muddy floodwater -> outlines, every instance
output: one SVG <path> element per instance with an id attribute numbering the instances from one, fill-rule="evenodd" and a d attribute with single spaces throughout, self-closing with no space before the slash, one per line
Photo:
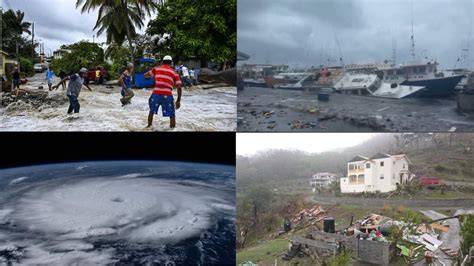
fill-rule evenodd
<path id="1" fill-rule="evenodd" d="M 152 129 L 146 129 L 148 112 L 149 112 L 148 101 L 151 91 L 143 89 L 134 90 L 135 96 L 129 105 L 122 107 L 120 101 L 120 86 L 96 86 L 91 83 L 92 92 L 83 87 L 79 99 L 81 107 L 79 114 L 67 115 L 68 102 L 65 90 L 60 89 L 47 93 L 47 85 L 44 81 L 44 74 L 36 74 L 24 87 L 37 91 L 44 96 L 33 100 L 25 96 L 21 96 L 13 102 L 10 93 L 2 93 L 2 104 L 0 108 L 0 131 L 148 131 L 169 131 L 169 118 L 163 118 L 161 114 L 161 108 L 155 117 Z M 181 108 L 176 111 L 177 126 L 173 131 L 236 131 L 236 113 L 237 91 L 235 87 L 221 87 L 209 89 L 195 87 L 190 90 L 183 90 Z M 38 86 L 44 86 L 44 90 L 38 90 Z M 60 81 L 55 78 L 54 84 Z"/>
<path id="2" fill-rule="evenodd" d="M 245 131 L 363 131 L 367 132 L 378 131 L 474 131 L 474 116 L 457 112 L 456 98 L 438 99 L 431 98 L 391 99 L 334 93 L 329 90 L 330 98 L 328 102 L 318 101 L 317 93 L 313 92 L 248 87 L 238 93 L 238 131 Z"/>

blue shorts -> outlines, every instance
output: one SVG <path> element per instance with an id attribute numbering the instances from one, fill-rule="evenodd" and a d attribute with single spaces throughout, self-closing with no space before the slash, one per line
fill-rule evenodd
<path id="1" fill-rule="evenodd" d="M 165 95 L 152 94 L 149 99 L 150 114 L 151 113 L 157 114 L 160 106 L 162 107 L 162 113 L 163 117 L 174 117 L 175 115 L 174 100 L 173 96 Z"/>

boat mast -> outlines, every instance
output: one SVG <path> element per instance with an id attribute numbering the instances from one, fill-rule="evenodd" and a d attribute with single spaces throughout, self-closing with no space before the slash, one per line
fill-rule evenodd
<path id="1" fill-rule="evenodd" d="M 392 63 L 395 67 L 396 65 L 396 40 L 394 34 L 392 37 L 392 49 L 393 47 L 392 56 Z"/>
<path id="2" fill-rule="evenodd" d="M 464 48 L 464 42 L 463 42 L 461 50 L 461 55 L 457 60 L 456 65 L 459 61 L 461 62 L 460 65 L 461 68 L 468 68 L 470 67 L 469 54 L 470 42 L 472 31 L 472 25 L 473 23 L 472 16 L 470 16 L 470 22 L 469 27 L 467 40 L 465 44 L 467 45 Z M 470 2 L 470 11 L 472 8 L 472 2 Z"/>
<path id="3" fill-rule="evenodd" d="M 411 38 L 411 52 L 412 60 L 415 61 L 415 49 L 414 32 L 414 26 L 413 17 L 414 1 L 412 1 L 412 5 L 411 20 L 411 31 L 412 29 Z"/>
<path id="4" fill-rule="evenodd" d="M 469 68 L 471 64 L 470 65 L 469 56 L 470 40 L 471 40 L 473 24 L 473 19 L 471 15 L 470 18 L 470 22 L 468 34 L 467 45 L 465 49 L 463 49 L 463 66 L 467 68 Z M 470 10 L 473 10 L 473 3 L 471 0 L 470 5 Z"/>
<path id="5" fill-rule="evenodd" d="M 338 48 L 340 56 L 340 61 L 344 70 L 345 67 L 342 54 L 342 50 L 341 50 L 339 42 L 337 36 L 336 39 L 335 37 Z"/>

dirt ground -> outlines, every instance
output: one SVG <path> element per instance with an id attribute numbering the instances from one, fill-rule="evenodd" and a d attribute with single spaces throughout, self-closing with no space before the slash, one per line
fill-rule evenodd
<path id="1" fill-rule="evenodd" d="M 405 99 L 391 99 L 340 94 L 329 91 L 331 99 L 327 102 L 321 102 L 317 100 L 317 93 L 312 92 L 257 88 L 250 87 L 238 92 L 238 131 L 363 131 L 367 132 L 378 131 L 445 131 L 453 130 L 461 132 L 474 130 L 474 115 L 462 114 L 457 111 L 455 98 L 447 99 L 421 98 Z"/>
<path id="2" fill-rule="evenodd" d="M 135 96 L 131 104 L 123 107 L 120 102 L 120 87 L 91 84 L 92 92 L 83 87 L 79 99 L 81 107 L 79 114 L 67 115 L 68 101 L 65 90 L 60 89 L 49 93 L 47 87 L 43 73 L 28 79 L 28 84 L 21 87 L 30 89 L 34 92 L 30 95 L 24 95 L 17 98 L 9 93 L 1 93 L 2 103 L 0 107 L 0 131 L 169 131 L 169 118 L 163 118 L 160 109 L 158 115 L 155 115 L 154 123 L 152 128 L 146 130 L 148 111 L 149 113 L 148 101 L 151 91 L 143 89 L 134 89 Z M 173 131 L 236 131 L 236 113 L 237 91 L 235 87 L 221 87 L 206 89 L 199 87 L 193 87 L 192 89 L 183 91 L 180 109 L 176 111 L 177 126 Z M 53 84 L 59 83 L 59 78 L 55 77 Z M 37 88 L 43 86 L 42 91 Z M 175 98 L 177 93 L 174 90 Z"/>

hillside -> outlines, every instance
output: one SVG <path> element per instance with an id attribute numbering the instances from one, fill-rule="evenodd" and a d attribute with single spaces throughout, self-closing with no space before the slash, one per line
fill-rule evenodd
<path id="1" fill-rule="evenodd" d="M 239 184 L 239 189 L 243 189 L 255 182 L 262 183 L 286 183 L 290 182 L 306 183 L 309 177 L 316 172 L 333 172 L 341 176 L 345 176 L 347 161 L 357 155 L 371 156 L 379 152 L 393 154 L 406 153 L 412 162 L 410 168 L 418 177 L 425 176 L 433 176 L 442 178 L 446 181 L 461 181 L 465 182 L 474 181 L 474 134 L 425 134 L 386 134 L 378 135 L 366 142 L 343 150 L 310 154 L 295 150 L 270 150 L 262 152 L 250 157 L 237 156 L 237 180 Z"/>

